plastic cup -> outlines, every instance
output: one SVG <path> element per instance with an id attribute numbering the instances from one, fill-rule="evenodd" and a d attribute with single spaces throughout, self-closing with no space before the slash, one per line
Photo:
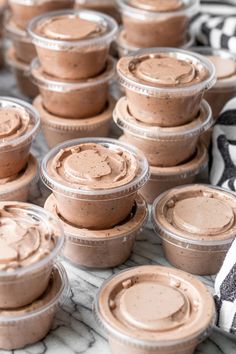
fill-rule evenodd
<path id="1" fill-rule="evenodd" d="M 121 22 L 121 17 L 117 7 L 116 0 L 76 0 L 75 3 L 75 9 L 86 9 L 101 12 L 106 14 L 112 17 L 119 23 Z"/>

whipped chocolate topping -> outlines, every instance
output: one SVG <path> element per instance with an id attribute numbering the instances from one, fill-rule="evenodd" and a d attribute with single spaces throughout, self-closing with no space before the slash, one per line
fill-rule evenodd
<path id="1" fill-rule="evenodd" d="M 62 16 L 54 17 L 48 20 L 40 22 L 36 31 L 42 35 L 48 38 L 58 40 L 75 41 L 93 38 L 97 37 L 101 35 L 106 31 L 106 27 L 96 22 L 83 19 L 78 16 L 68 15 Z"/>
<path id="2" fill-rule="evenodd" d="M 22 108 L 0 108 L 0 122 L 1 120 L 0 129 L 0 142 L 2 141 L 3 142 L 8 140 L 12 140 L 16 138 L 25 134 L 30 127 L 31 126 L 30 117 L 26 110 Z"/>
<path id="3" fill-rule="evenodd" d="M 28 218 L 18 207 L 14 207 L 14 205 L 8 206 L 1 202 L 0 207 L 0 271 L 4 270 L 9 271 L 31 265 L 46 257 L 55 246 L 55 241 L 52 232 L 50 232 L 43 222 L 38 221 L 29 216 Z"/>
<path id="4" fill-rule="evenodd" d="M 141 9 L 149 11 L 166 12 L 175 11 L 180 9 L 184 7 L 184 3 L 183 0 L 135 0 L 130 0 L 129 3 L 132 6 Z"/>
<path id="5" fill-rule="evenodd" d="M 110 149 L 102 145 L 86 143 L 64 149 L 61 150 L 55 157 L 49 167 L 49 173 L 53 174 L 56 179 L 67 185 L 84 189 L 105 189 L 118 187 L 126 184 L 133 180 L 136 176 L 137 166 L 137 162 L 135 158 L 126 151 L 118 148 L 116 149 Z"/>
<path id="6" fill-rule="evenodd" d="M 218 56 L 208 56 L 208 57 L 214 65 L 216 69 L 216 76 L 218 80 L 226 79 L 236 75 L 236 61 L 230 58 L 226 58 Z"/>

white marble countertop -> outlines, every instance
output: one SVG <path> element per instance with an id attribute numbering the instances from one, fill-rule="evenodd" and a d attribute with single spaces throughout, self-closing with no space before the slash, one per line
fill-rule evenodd
<path id="1" fill-rule="evenodd" d="M 128 267 L 147 264 L 154 264 L 169 265 L 163 255 L 161 245 L 149 224 L 138 237 L 133 254 L 125 264 L 117 268 L 100 271 L 95 271 L 78 269 L 64 262 L 63 263 L 67 271 L 71 287 L 71 294 L 61 310 L 57 313 L 52 330 L 44 340 L 40 342 L 21 350 L 9 351 L 0 351 L 0 354 L 8 354 L 8 353 L 21 354 L 110 354 L 109 347 L 103 333 L 95 321 L 92 311 L 92 305 L 94 296 L 104 280 L 113 274 Z M 236 338 L 228 336 L 216 329 L 209 339 L 200 345 L 194 354 L 236 354 Z M 17 90 L 13 76 L 5 70 L 0 73 L 0 95 L 21 97 Z M 39 183 L 31 192 L 31 201 L 42 206 L 48 193 L 43 186 Z M 40 160 L 47 150 L 46 144 L 40 134 L 33 146 L 33 152 Z M 211 277 L 202 277 L 203 282 L 212 290 L 213 284 L 214 279 Z"/>

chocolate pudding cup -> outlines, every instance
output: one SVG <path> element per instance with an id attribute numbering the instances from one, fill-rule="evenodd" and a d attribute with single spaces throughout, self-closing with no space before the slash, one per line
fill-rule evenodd
<path id="1" fill-rule="evenodd" d="M 173 128 L 165 128 L 148 125 L 135 119 L 129 112 L 127 99 L 123 96 L 118 102 L 114 111 L 113 116 L 115 123 L 123 130 L 124 135 L 121 139 L 143 151 L 151 166 L 166 167 L 170 167 L 178 165 L 187 161 L 195 154 L 198 141 L 201 134 L 211 127 L 213 123 L 211 111 L 209 104 L 203 99 L 199 113 L 196 119 L 190 123 Z"/>
<path id="2" fill-rule="evenodd" d="M 116 0 L 75 0 L 75 9 L 86 9 L 96 11 L 107 14 L 108 15 L 112 17 L 119 23 L 121 22 L 121 17 L 116 4 Z"/>
<path id="3" fill-rule="evenodd" d="M 41 296 L 47 288 L 53 265 L 59 254 L 64 243 L 64 236 L 63 231 L 57 218 L 47 212 L 42 208 L 26 203 L 5 201 L 0 203 L 1 254 L 0 275 L 0 309 L 13 309 L 28 305 Z"/>
<path id="4" fill-rule="evenodd" d="M 0 314 L 0 348 L 6 350 L 21 349 L 27 345 L 35 343 L 44 338 L 52 327 L 53 320 L 58 309 L 62 306 L 69 294 L 69 284 L 65 269 L 61 264 L 55 264 L 51 273 L 48 286 L 45 292 L 35 301 L 27 306 L 22 307 L 15 309 L 7 309 L 5 310 L 1 309 Z"/>
<path id="5" fill-rule="evenodd" d="M 9 0 L 9 4 L 13 14 L 13 18 L 15 23 L 21 28 L 26 30 L 29 22 L 33 18 L 42 14 L 46 12 L 59 10 L 73 7 L 74 1 L 72 0 L 34 0 Z"/>
<path id="6" fill-rule="evenodd" d="M 195 47 L 191 49 L 191 50 L 207 57 L 214 65 L 216 69 L 216 78 L 217 80 L 215 84 L 210 90 L 205 93 L 205 98 L 211 106 L 213 112 L 213 116 L 215 120 L 219 117 L 220 113 L 224 106 L 230 99 L 236 95 L 236 56 L 229 51 L 221 49 L 213 49 L 209 47 Z"/>
<path id="7" fill-rule="evenodd" d="M 212 296 L 202 282 L 189 274 L 176 269 L 152 265 L 135 267 L 121 272 L 104 282 L 97 295 L 94 307 L 95 316 L 99 324 L 104 330 L 107 335 L 112 354 L 193 354 L 197 345 L 209 336 L 213 328 L 216 318 L 214 301 Z"/>
<path id="8" fill-rule="evenodd" d="M 199 0 L 175 1 L 163 1 L 131 0 L 117 0 L 117 2 L 121 12 L 125 30 L 127 34 L 127 40 L 132 44 L 138 47 L 144 48 L 153 47 L 181 47 L 186 41 L 189 20 L 199 11 Z"/>
<path id="9" fill-rule="evenodd" d="M 30 98 L 34 98 L 38 93 L 38 89 L 32 82 L 30 78 L 30 65 L 19 60 L 16 56 L 15 50 L 11 47 L 6 51 L 5 59 L 7 64 L 11 69 L 13 73 L 15 76 L 17 84 L 19 90 L 23 95 L 28 97 Z"/>
<path id="10" fill-rule="evenodd" d="M 199 143 L 196 153 L 193 156 L 189 161 L 174 167 L 158 167 L 150 166 L 150 178 L 141 190 L 140 192 L 144 197 L 149 204 L 152 204 L 154 201 L 160 194 L 169 189 L 177 186 L 189 184 L 194 183 L 201 172 L 207 167 L 208 161 L 208 153 L 206 148 L 203 143 Z"/>
<path id="11" fill-rule="evenodd" d="M 11 40 L 15 51 L 16 56 L 18 60 L 28 64 L 30 64 L 33 59 L 36 55 L 36 51 L 31 39 L 28 35 L 26 31 L 18 27 L 14 22 L 12 18 L 12 16 L 7 16 L 5 21 L 5 25 L 4 25 L 7 37 Z"/>
<path id="12" fill-rule="evenodd" d="M 38 96 L 33 103 L 34 106 L 38 111 L 40 115 L 42 128 L 47 145 L 51 148 L 66 141 L 78 138 L 93 137 L 107 137 L 109 134 L 112 119 L 112 115 L 115 105 L 115 100 L 110 96 L 108 99 L 107 104 L 103 112 L 93 117 L 88 118 L 84 119 L 73 119 L 63 118 L 50 114 L 44 107 L 42 97 Z"/>
<path id="13" fill-rule="evenodd" d="M 31 67 L 31 72 L 32 80 L 39 89 L 43 100 L 44 107 L 53 115 L 71 119 L 87 118 L 95 116 L 101 113 L 106 106 L 110 81 L 113 77 L 115 73 L 115 61 L 110 57 L 107 62 L 107 65 L 104 71 L 99 75 L 94 78 L 78 81 L 62 81 L 44 73 L 39 63 L 38 58 L 34 60 Z"/>
<path id="14" fill-rule="evenodd" d="M 99 75 L 105 70 L 107 62 L 107 57 L 110 45 L 116 34 L 118 26 L 115 21 L 109 16 L 91 11 L 84 10 L 72 11 L 68 10 L 48 13 L 33 19 L 30 23 L 28 30 L 34 44 L 35 44 L 37 53 L 44 72 L 61 79 L 76 80 L 81 80 L 91 78 Z"/>
<path id="15" fill-rule="evenodd" d="M 55 198 L 52 194 L 47 200 L 45 204 L 45 208 L 59 218 L 62 223 L 64 230 L 66 239 L 65 246 L 63 250 L 63 254 L 64 258 L 75 266 L 89 268 L 98 268 L 102 269 L 119 266 L 125 262 L 130 256 L 133 249 L 137 234 L 143 226 L 147 218 L 148 214 L 147 206 L 145 200 L 139 195 L 137 195 L 130 215 L 121 223 L 109 229 L 99 231 L 77 228 L 65 221 L 58 212 Z"/>
<path id="16" fill-rule="evenodd" d="M 146 159 L 142 152 L 131 146 L 112 139 L 94 138 L 84 138 L 70 141 L 59 145 L 50 151 L 43 160 L 41 168 L 41 177 L 46 186 L 51 189 L 56 199 L 57 209 L 61 216 L 70 223 L 78 227 L 94 230 L 107 229 L 112 227 L 124 221 L 131 213 L 138 190 L 146 183 L 149 176 L 149 167 Z"/>
<path id="17" fill-rule="evenodd" d="M 33 106 L 21 100 L 8 97 L 0 97 L 0 118 L 1 122 L 0 129 L 0 178 L 4 178 L 13 176 L 20 172 L 26 165 L 29 157 L 29 152 L 33 140 L 39 131 L 40 119 L 38 113 Z"/>
<path id="18" fill-rule="evenodd" d="M 227 252 L 231 245 L 235 237 L 236 231 L 236 206 L 235 195 L 218 188 L 206 185 L 193 185 L 195 184 L 172 189 L 163 194 L 154 202 L 152 216 L 154 227 L 156 232 L 161 238 L 163 243 L 163 247 L 167 260 L 176 267 L 197 275 L 211 275 L 215 274 L 220 270 Z"/>
<path id="19" fill-rule="evenodd" d="M 121 58 L 118 63 L 117 68 L 120 83 L 125 89 L 128 101 L 129 111 L 137 119 L 147 124 L 165 127 L 176 127 L 187 123 L 193 120 L 197 116 L 204 93 L 208 89 L 215 83 L 215 69 L 213 64 L 206 58 L 200 55 L 179 49 L 169 48 L 156 48 L 139 51 L 135 56 L 125 57 Z"/>
<path id="20" fill-rule="evenodd" d="M 0 201 L 14 201 L 25 202 L 27 201 L 31 185 L 37 180 L 38 174 L 38 166 L 37 159 L 32 155 L 30 155 L 27 164 L 24 169 L 17 174 L 11 177 L 3 178 L 0 179 Z"/>

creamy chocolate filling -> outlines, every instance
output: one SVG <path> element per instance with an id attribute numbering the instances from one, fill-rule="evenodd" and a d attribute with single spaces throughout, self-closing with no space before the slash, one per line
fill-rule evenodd
<path id="1" fill-rule="evenodd" d="M 183 0 L 130 0 L 129 3 L 132 6 L 141 9 L 149 11 L 165 12 L 169 12 L 178 10 L 184 7 L 184 3 Z"/>
<path id="2" fill-rule="evenodd" d="M 25 134 L 31 126 L 30 117 L 27 111 L 22 108 L 0 108 L 0 122 L 1 120 L 0 129 L 0 142 L 9 141 L 7 140 L 12 140 Z"/>

